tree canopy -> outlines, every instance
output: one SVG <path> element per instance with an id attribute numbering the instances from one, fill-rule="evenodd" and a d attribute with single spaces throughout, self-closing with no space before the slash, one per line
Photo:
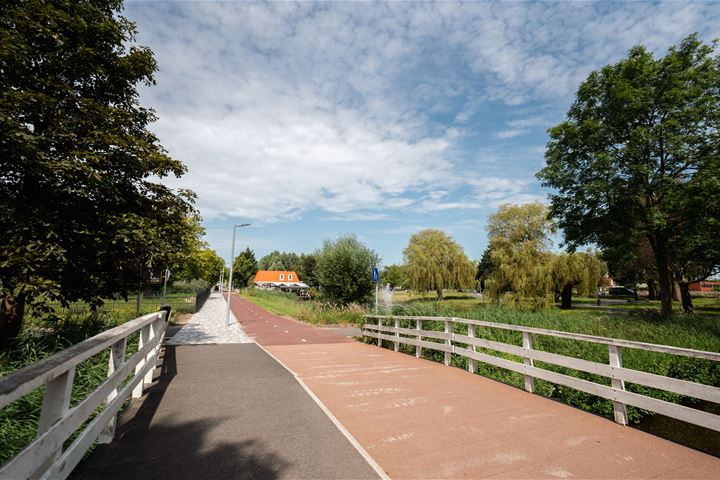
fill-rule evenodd
<path id="1" fill-rule="evenodd" d="M 255 276 L 258 270 L 258 262 L 257 262 L 253 251 L 248 247 L 235 257 L 233 264 L 233 287 L 243 288 L 248 286 Z"/>
<path id="2" fill-rule="evenodd" d="M 598 255 L 592 252 L 576 252 L 572 253 L 562 253 L 552 257 L 551 273 L 554 291 L 561 296 L 561 308 L 568 309 L 572 307 L 571 301 L 574 288 L 582 296 L 588 296 L 596 294 L 607 270 L 607 266 Z"/>
<path id="3" fill-rule="evenodd" d="M 412 235 L 407 246 L 403 251 L 405 262 L 406 277 L 412 289 L 419 291 L 435 291 L 439 300 L 443 295 L 443 289 L 454 288 L 471 288 L 474 284 L 476 269 L 475 265 L 467 258 L 461 246 L 443 232 L 435 229 L 426 229 Z"/>
<path id="4" fill-rule="evenodd" d="M 130 283 L 141 281 L 147 270 L 167 266 L 194 241 L 186 220 L 192 215 L 192 192 L 174 191 L 157 180 L 169 175 L 180 176 L 186 171 L 182 163 L 169 157 L 147 126 L 156 118 L 153 111 L 139 105 L 137 84 L 153 85 L 156 66 L 151 50 L 134 44 L 135 26 L 120 14 L 123 2 L 32 1 L 7 3 L 0 8 L 0 214 L 4 220 L 0 250 L 0 339 L 19 333 L 26 302 L 38 309 L 49 299 L 65 301 L 82 300 L 98 305 L 104 296 L 126 291 Z"/>
<path id="5" fill-rule="evenodd" d="M 380 283 L 384 285 L 390 285 L 391 287 L 408 288 L 408 283 L 406 269 L 404 265 L 388 265 L 383 267 L 382 271 L 380 273 Z"/>
<path id="6" fill-rule="evenodd" d="M 326 298 L 343 303 L 360 302 L 366 300 L 373 290 L 372 273 L 372 268 L 378 264 L 379 258 L 375 252 L 360 242 L 355 235 L 343 235 L 334 240 L 324 240 L 322 247 L 313 254 L 316 260 L 314 272 L 322 294 Z"/>
<path id="7" fill-rule="evenodd" d="M 570 247 L 593 244 L 606 248 L 646 240 L 652 250 L 658 275 L 663 316 L 671 316 L 673 275 L 686 281 L 704 278 L 718 270 L 720 233 L 720 102 L 720 57 L 712 55 L 717 44 L 705 45 L 692 34 L 661 58 L 656 58 L 642 46 L 634 47 L 623 60 L 594 72 L 581 84 L 565 121 L 551 129 L 546 154 L 547 165 L 538 174 L 544 185 L 555 189 L 551 196 L 551 210 Z"/>
<path id="8" fill-rule="evenodd" d="M 276 250 L 260 258 L 258 262 L 258 267 L 260 270 L 283 271 L 296 271 L 300 269 L 300 258 L 296 253 L 290 252 L 280 252 Z"/>
<path id="9" fill-rule="evenodd" d="M 550 262 L 552 255 L 549 250 L 551 234 L 553 230 L 553 222 L 549 219 L 547 208 L 539 203 L 532 203 L 523 205 L 504 204 L 499 207 L 497 212 L 491 215 L 488 220 L 487 230 L 489 238 L 490 258 L 494 267 L 486 282 L 489 294 L 497 300 L 504 295 L 510 297 L 517 305 L 527 298 L 544 304 L 545 298 L 552 289 L 550 283 Z"/>

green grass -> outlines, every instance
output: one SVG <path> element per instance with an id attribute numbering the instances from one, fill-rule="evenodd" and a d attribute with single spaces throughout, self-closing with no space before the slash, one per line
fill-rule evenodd
<path id="1" fill-rule="evenodd" d="M 241 292 L 242 296 L 271 312 L 283 316 L 289 316 L 308 323 L 320 325 L 361 325 L 363 321 L 363 315 L 367 313 L 365 309 L 360 306 L 353 304 L 346 306 L 340 306 L 325 302 L 319 302 L 314 300 L 302 301 L 294 294 L 274 291 L 254 289 L 246 289 Z"/>

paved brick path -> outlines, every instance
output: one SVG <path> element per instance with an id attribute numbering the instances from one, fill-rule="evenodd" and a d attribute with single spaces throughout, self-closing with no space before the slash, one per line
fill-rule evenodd
<path id="1" fill-rule="evenodd" d="M 253 342 L 246 334 L 231 313 L 230 325 L 226 321 L 226 303 L 219 293 L 212 293 L 206 301 L 200 311 L 194 314 L 189 322 L 181 328 L 179 332 L 165 342 L 170 345 L 248 343 Z"/>
<path id="2" fill-rule="evenodd" d="M 690 449 L 571 407 L 465 371 L 373 346 L 345 340 L 325 341 L 319 329 L 299 324 L 284 337 L 276 332 L 292 321 L 275 316 L 244 300 L 233 301 L 235 315 L 248 333 L 299 377 L 384 470 L 393 478 L 659 478 L 666 479 L 697 478 L 720 479 L 720 459 Z"/>

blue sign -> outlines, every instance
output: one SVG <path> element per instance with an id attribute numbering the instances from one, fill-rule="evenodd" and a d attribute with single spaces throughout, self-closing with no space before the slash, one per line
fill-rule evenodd
<path id="1" fill-rule="evenodd" d="M 373 267 L 372 274 L 372 279 L 374 283 L 378 283 L 379 279 L 379 272 L 377 267 Z"/>

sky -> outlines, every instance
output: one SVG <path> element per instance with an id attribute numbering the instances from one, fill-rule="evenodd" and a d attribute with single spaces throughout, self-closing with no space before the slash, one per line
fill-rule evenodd
<path id="1" fill-rule="evenodd" d="M 340 234 L 353 233 L 381 256 L 383 265 L 402 262 L 402 252 L 412 234 L 426 228 L 442 229 L 462 245 L 469 258 L 478 260 L 487 244 L 486 219 L 503 203 L 547 202 L 547 192 L 534 177 L 543 166 L 547 129 L 563 121 L 578 86 L 592 71 L 621 60 L 634 45 L 642 44 L 659 56 L 694 31 L 707 43 L 720 36 L 720 2 L 388 2 L 169 2 L 127 1 L 124 15 L 137 24 L 137 43 L 151 48 L 159 65 L 155 85 L 140 88 L 140 104 L 155 109 L 159 119 L 151 127 L 171 156 L 185 163 L 189 172 L 179 179 L 164 179 L 170 186 L 194 190 L 210 247 L 229 261 L 233 224 L 250 223 L 250 227 L 237 229 L 236 252 L 249 246 L 258 258 L 273 250 L 310 253 Z"/>

